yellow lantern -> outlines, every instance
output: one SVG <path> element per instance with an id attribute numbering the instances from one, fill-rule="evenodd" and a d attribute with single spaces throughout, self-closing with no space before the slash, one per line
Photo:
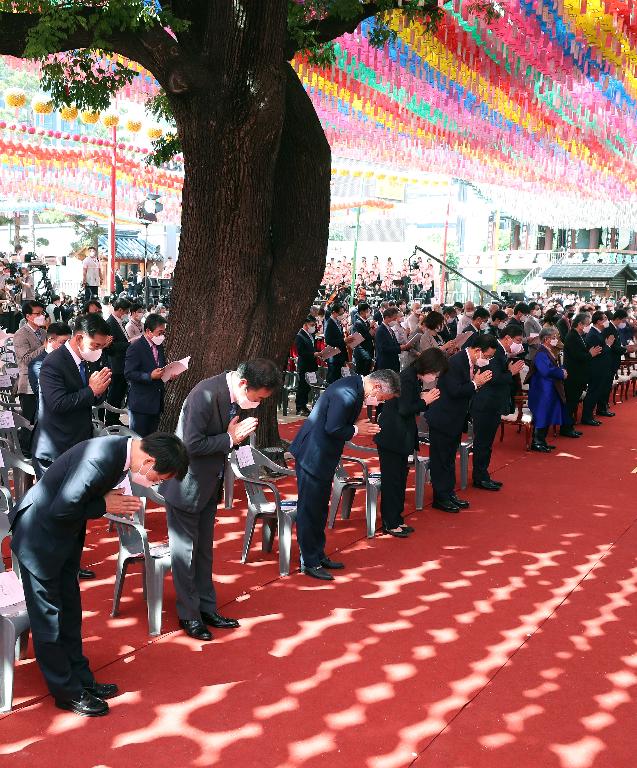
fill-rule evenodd
<path id="1" fill-rule="evenodd" d="M 118 115 L 111 113 L 107 113 L 102 116 L 102 121 L 105 126 L 110 128 L 117 127 L 119 123 L 120 119 Z"/>
<path id="2" fill-rule="evenodd" d="M 81 113 L 81 118 L 82 122 L 88 125 L 96 124 L 98 122 L 100 117 L 100 113 L 94 111 L 86 110 Z"/>
<path id="3" fill-rule="evenodd" d="M 36 97 L 32 103 L 33 109 L 36 114 L 45 115 L 51 114 L 53 111 L 53 105 L 52 101 L 45 99 L 41 97 Z"/>
<path id="4" fill-rule="evenodd" d="M 141 129 L 142 125 L 141 121 L 129 119 L 126 124 L 127 130 L 133 133 L 138 133 Z"/>
<path id="5" fill-rule="evenodd" d="M 74 106 L 64 106 L 60 111 L 60 115 L 62 119 L 68 122 L 73 122 L 77 119 L 78 115 L 78 109 Z"/>
<path id="6" fill-rule="evenodd" d="M 147 129 L 147 133 L 148 137 L 152 140 L 157 140 L 161 138 L 163 134 L 163 129 L 158 126 L 152 126 Z"/>
<path id="7" fill-rule="evenodd" d="M 10 89 L 5 92 L 5 102 L 7 107 L 19 109 L 25 106 L 27 99 L 25 92 L 20 89 Z"/>

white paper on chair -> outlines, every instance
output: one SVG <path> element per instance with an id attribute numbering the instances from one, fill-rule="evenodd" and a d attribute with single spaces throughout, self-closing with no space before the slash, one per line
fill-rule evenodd
<path id="1" fill-rule="evenodd" d="M 15 423 L 13 413 L 10 411 L 0 411 L 0 429 L 10 429 L 14 427 Z"/>
<path id="2" fill-rule="evenodd" d="M 180 375 L 188 369 L 191 357 L 189 356 L 178 361 L 170 363 L 166 366 L 160 380 L 166 383 Z"/>
<path id="3" fill-rule="evenodd" d="M 358 332 L 353 334 L 348 342 L 349 349 L 353 349 L 360 345 L 364 341 L 364 337 Z"/>
<path id="4" fill-rule="evenodd" d="M 11 388 L 12 386 L 12 381 L 10 376 L 8 375 L 0 375 L 0 388 Z"/>
<path id="5" fill-rule="evenodd" d="M 324 361 L 329 359 L 340 353 L 341 351 L 340 349 L 332 346 L 326 346 L 319 354 L 320 359 L 324 360 Z"/>
<path id="6" fill-rule="evenodd" d="M 240 468 L 246 468 L 244 467 L 254 466 L 255 462 L 253 456 L 252 451 L 250 446 L 242 446 L 237 449 L 236 453 L 237 457 L 237 461 Z"/>
<path id="7" fill-rule="evenodd" d="M 6 368 L 6 374 L 13 378 L 18 377 L 19 373 L 19 369 L 17 368 Z"/>
<path id="8" fill-rule="evenodd" d="M 352 375 L 351 369 L 347 366 L 343 366 L 341 370 L 341 374 L 343 378 L 347 377 Z"/>
<path id="9" fill-rule="evenodd" d="M 317 374 L 314 372 L 308 372 L 306 375 L 306 379 L 308 383 L 312 384 L 316 384 L 318 380 L 317 378 Z"/>
<path id="10" fill-rule="evenodd" d="M 0 329 L 0 347 L 1 347 L 5 346 L 8 340 L 13 337 L 13 334 L 11 334 L 7 333 L 4 329 Z"/>
<path id="11" fill-rule="evenodd" d="M 13 571 L 0 573 L 0 608 L 11 606 L 24 600 L 24 594 L 22 586 L 16 575 Z"/>

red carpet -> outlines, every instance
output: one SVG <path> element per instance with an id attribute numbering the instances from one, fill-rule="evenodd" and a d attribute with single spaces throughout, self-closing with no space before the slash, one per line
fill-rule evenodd
<path id="1" fill-rule="evenodd" d="M 86 649 L 100 680 L 117 682 L 124 693 L 112 701 L 111 716 L 97 720 L 81 719 L 53 708 L 32 658 L 16 669 L 16 711 L 0 719 L 0 751 L 16 766 L 64 765 L 70 768 L 97 766 L 236 766 L 240 768 L 399 768 L 403 766 L 450 768 L 504 767 L 629 768 L 635 763 L 632 690 L 637 683 L 636 619 L 637 569 L 633 564 L 637 535 L 634 506 L 637 452 L 632 446 L 637 420 L 637 399 L 617 407 L 618 416 L 579 440 L 557 439 L 558 449 L 552 456 L 524 453 L 522 436 L 509 429 L 494 458 L 495 476 L 506 484 L 498 495 L 468 489 L 471 509 L 454 516 L 426 509 L 409 517 L 417 532 L 406 541 L 381 537 L 365 540 L 362 507 L 328 534 L 329 551 L 341 553 L 348 569 L 327 587 L 299 575 L 278 579 L 276 553 L 263 555 L 255 542 L 248 565 L 238 563 L 243 526 L 242 499 L 219 520 L 215 548 L 218 593 L 226 614 L 242 619 L 240 631 L 215 633 L 214 643 L 200 644 L 175 631 L 173 584 L 166 579 L 164 636 L 149 643 L 139 575 L 128 576 L 120 618 L 110 619 L 116 544 L 103 522 L 93 525 L 85 565 L 95 564 L 99 580 L 83 583 Z M 166 537 L 162 512 L 149 514 L 153 541 Z"/>

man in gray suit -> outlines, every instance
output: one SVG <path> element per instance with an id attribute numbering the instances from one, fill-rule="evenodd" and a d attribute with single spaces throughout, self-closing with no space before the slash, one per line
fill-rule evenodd
<path id="1" fill-rule="evenodd" d="M 238 370 L 223 373 L 200 382 L 189 394 L 183 404 L 176 433 L 183 440 L 189 455 L 189 471 L 183 480 L 170 480 L 162 485 L 161 491 L 165 499 L 171 554 L 172 572 L 177 598 L 177 609 L 180 625 L 190 636 L 200 640 L 211 640 L 212 636 L 206 625 L 218 628 L 233 628 L 239 626 L 238 621 L 218 615 L 212 575 L 214 522 L 221 489 L 226 458 L 229 452 L 256 431 L 258 419 L 251 417 L 241 420 L 241 412 L 257 408 L 261 401 L 272 395 L 281 385 L 281 374 L 274 362 L 264 359 L 256 359 L 239 364 Z"/>

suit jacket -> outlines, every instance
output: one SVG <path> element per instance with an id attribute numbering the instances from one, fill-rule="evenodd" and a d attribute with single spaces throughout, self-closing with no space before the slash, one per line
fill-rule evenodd
<path id="1" fill-rule="evenodd" d="M 302 329 L 296 334 L 295 345 L 298 354 L 297 365 L 300 376 L 304 376 L 305 372 L 314 372 L 318 370 L 318 362 L 315 356 L 315 346 L 314 339 Z"/>
<path id="2" fill-rule="evenodd" d="M 113 336 L 113 341 L 110 346 L 106 348 L 107 362 L 114 375 L 118 374 L 123 376 L 124 370 L 126 353 L 129 346 L 129 341 L 120 324 L 116 317 L 111 314 L 106 321 L 110 328 L 110 335 Z"/>
<path id="3" fill-rule="evenodd" d="M 568 375 L 567 383 L 569 387 L 574 387 L 578 386 L 585 387 L 589 379 L 591 356 L 589 353 L 585 339 L 575 329 L 571 329 L 567 334 L 564 344 L 564 362 Z"/>
<path id="4" fill-rule="evenodd" d="M 620 366 L 622 358 L 626 354 L 627 350 L 622 344 L 620 337 L 620 330 L 611 322 L 608 328 L 604 330 L 603 336 L 605 341 L 608 337 L 613 336 L 614 338 L 613 344 L 609 347 L 610 357 L 610 364 L 613 375 L 616 373 Z"/>
<path id="5" fill-rule="evenodd" d="M 343 367 L 347 362 L 347 348 L 342 325 L 331 317 L 326 321 L 324 338 L 326 345 L 338 348 L 341 352 L 328 360 L 328 364 Z"/>
<path id="6" fill-rule="evenodd" d="M 201 381 L 191 391 L 183 403 L 176 431 L 177 436 L 184 442 L 189 456 L 189 468 L 184 480 L 171 479 L 161 484 L 161 492 L 168 503 L 183 511 L 197 513 L 212 502 L 216 505 L 219 482 L 223 475 L 226 458 L 232 447 L 230 437 L 227 431 L 231 418 L 231 399 L 225 372 L 216 376 Z"/>
<path id="7" fill-rule="evenodd" d="M 163 344 L 157 347 L 158 357 L 158 363 L 155 362 L 154 356 L 150 345 L 143 335 L 128 345 L 125 357 L 124 374 L 128 384 L 128 407 L 130 411 L 142 414 L 155 415 L 160 414 L 163 408 L 165 384 L 161 379 L 153 380 L 150 375 L 155 368 L 165 366 L 166 360 Z"/>
<path id="8" fill-rule="evenodd" d="M 490 413 L 504 415 L 512 412 L 513 377 L 508 368 L 509 360 L 506 352 L 500 344 L 497 344 L 495 356 L 490 360 L 488 367 L 482 370 L 492 370 L 492 379 L 476 391 L 471 402 L 471 413 Z"/>
<path id="9" fill-rule="evenodd" d="M 39 377 L 42 364 L 47 355 L 45 348 L 41 353 L 30 362 L 28 366 L 28 378 L 31 389 L 36 396 L 39 396 Z"/>
<path id="10" fill-rule="evenodd" d="M 40 481 L 32 487 L 16 505 L 10 515 L 13 533 L 11 547 L 22 564 L 39 579 L 55 578 L 75 548 L 83 544 L 86 520 L 100 518 L 106 511 L 104 496 L 123 478 L 127 455 L 127 437 L 107 436 L 79 443 L 59 457 L 51 466 Z"/>
<path id="11" fill-rule="evenodd" d="M 43 349 L 43 341 L 40 341 L 31 327 L 26 323 L 14 333 L 14 348 L 19 371 L 17 392 L 20 394 L 26 394 L 30 393 L 29 387 L 28 370 L 29 363 L 39 355 Z M 44 339 L 46 334 L 45 330 L 41 328 L 42 338 Z"/>
<path id="12" fill-rule="evenodd" d="M 362 376 L 353 375 L 338 380 L 331 384 L 320 397 L 290 446 L 290 451 L 294 456 L 297 464 L 306 472 L 319 479 L 331 482 L 344 448 L 344 444 L 354 436 L 354 424 L 362 409 L 364 397 Z"/>
<path id="13" fill-rule="evenodd" d="M 467 351 L 461 351 L 449 358 L 449 369 L 441 375 L 438 381 L 438 388 L 441 394 L 439 398 L 429 406 L 427 413 L 427 423 L 433 428 L 450 436 L 455 437 L 461 435 L 465 424 L 471 400 L 475 393 L 475 388 L 470 375 L 470 366 Z"/>
<path id="14" fill-rule="evenodd" d="M 359 333 L 363 336 L 363 340 L 360 345 L 355 348 L 353 352 L 353 358 L 355 362 L 360 362 L 364 365 L 373 361 L 375 353 L 375 347 L 374 338 L 372 337 L 368 322 L 359 317 L 353 325 L 353 333 Z"/>
<path id="15" fill-rule="evenodd" d="M 602 346 L 602 353 L 594 357 L 591 357 L 589 366 L 590 379 L 606 378 L 610 374 L 612 362 L 610 350 L 606 342 L 604 334 L 599 331 L 593 325 L 586 336 L 586 345 L 588 349 L 598 346 Z"/>
<path id="16" fill-rule="evenodd" d="M 90 387 L 84 385 L 77 365 L 65 345 L 47 355 L 41 366 L 39 382 L 39 402 L 37 422 L 34 432 L 32 453 L 36 458 L 52 461 L 76 444 L 92 437 L 93 432 L 92 415 L 92 407 L 101 403 L 106 398 L 106 393 L 97 399 Z M 98 368 L 98 364 L 88 364 L 88 375 Z"/>
<path id="17" fill-rule="evenodd" d="M 564 316 L 558 320 L 556 327 L 557 327 L 562 342 L 565 343 L 567 336 L 571 329 L 571 324 L 569 319 Z"/>
<path id="18" fill-rule="evenodd" d="M 524 323 L 524 331 L 525 337 L 529 338 L 531 334 L 539 334 L 542 329 L 542 326 L 538 319 L 530 315 Z M 540 348 L 539 339 L 533 339 L 534 343 L 529 342 L 528 347 L 527 359 L 532 361 Z"/>
<path id="19" fill-rule="evenodd" d="M 400 396 L 384 403 L 378 422 L 382 429 L 374 438 L 379 449 L 389 451 L 403 455 L 409 455 L 419 448 L 418 431 L 415 416 L 426 411 L 427 407 L 424 401 L 420 398 L 421 390 L 421 385 L 413 365 L 409 365 L 400 372 L 401 387 Z"/>
<path id="20" fill-rule="evenodd" d="M 465 328 L 463 332 L 471 331 L 472 333 L 470 337 L 468 337 L 462 347 L 462 351 L 466 349 L 472 345 L 480 334 L 480 332 L 472 323 Z"/>
<path id="21" fill-rule="evenodd" d="M 400 345 L 391 330 L 383 323 L 378 326 L 375 339 L 376 355 L 376 370 L 389 369 L 399 373 L 400 370 Z"/>

